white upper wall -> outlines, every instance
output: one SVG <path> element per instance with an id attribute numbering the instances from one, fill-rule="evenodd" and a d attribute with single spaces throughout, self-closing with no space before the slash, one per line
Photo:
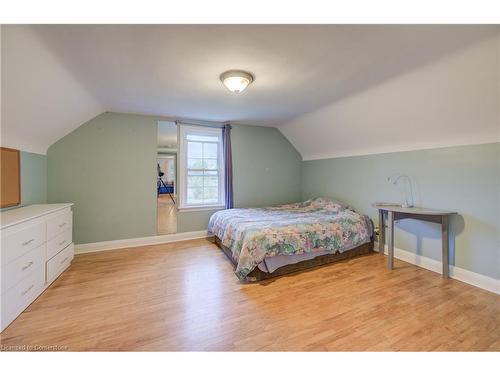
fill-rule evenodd
<path id="1" fill-rule="evenodd" d="M 486 39 L 429 63 L 417 67 L 412 70 L 333 102 L 328 105 L 282 124 L 279 128 L 306 160 L 442 147 L 495 142 L 500 141 L 500 39 L 498 35 Z"/>
<path id="2" fill-rule="evenodd" d="M 47 50 L 33 31 L 23 26 L 2 26 L 1 67 L 2 73 L 1 92 L 1 123 L 1 146 L 17 148 L 26 151 L 45 154 L 48 147 L 54 142 L 103 111 L 103 107 L 87 92 L 81 84 L 69 71 L 66 66 Z"/>

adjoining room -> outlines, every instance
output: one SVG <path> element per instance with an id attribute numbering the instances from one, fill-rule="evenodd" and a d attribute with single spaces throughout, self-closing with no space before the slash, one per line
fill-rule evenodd
<path id="1" fill-rule="evenodd" d="M 176 233 L 177 229 L 176 183 L 177 177 L 177 127 L 174 122 L 162 121 L 158 121 L 158 147 L 157 166 L 158 170 L 157 193 L 157 215 L 158 235 L 172 234 Z"/>

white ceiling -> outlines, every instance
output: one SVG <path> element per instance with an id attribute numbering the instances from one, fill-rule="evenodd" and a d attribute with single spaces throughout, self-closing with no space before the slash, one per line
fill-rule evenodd
<path id="1" fill-rule="evenodd" d="M 497 26 L 446 26 L 280 25 L 45 25 L 25 26 L 3 25 L 2 33 L 2 144 L 10 144 L 28 150 L 44 152 L 48 146 L 92 117 L 104 111 L 125 112 L 260 125 L 275 126 L 334 102 L 480 40 L 497 31 Z M 247 70 L 255 74 L 255 81 L 243 94 L 233 95 L 223 87 L 218 78 L 221 72 L 234 68 Z"/>
<path id="2" fill-rule="evenodd" d="M 60 138 L 103 111 L 105 109 L 93 94 L 88 91 L 61 60 L 50 51 L 28 27 L 7 26 L 1 25 L 1 145 L 44 154 L 49 146 Z"/>
<path id="3" fill-rule="evenodd" d="M 500 142 L 500 40 L 498 33 L 432 61 L 373 85 L 281 124 L 279 129 L 300 153 L 304 160 L 363 155 L 477 144 Z"/>

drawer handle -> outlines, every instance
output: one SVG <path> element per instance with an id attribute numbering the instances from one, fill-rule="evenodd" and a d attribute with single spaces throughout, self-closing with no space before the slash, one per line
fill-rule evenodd
<path id="1" fill-rule="evenodd" d="M 22 292 L 21 295 L 22 296 L 26 295 L 34 286 L 34 284 L 32 284 L 29 288 Z"/>
<path id="2" fill-rule="evenodd" d="M 66 240 L 64 240 L 57 245 L 60 246 L 64 244 L 65 242 L 66 244 Z"/>
<path id="3" fill-rule="evenodd" d="M 67 257 L 63 259 L 60 263 L 61 264 L 65 263 L 68 259 L 70 257 Z"/>
<path id="4" fill-rule="evenodd" d="M 61 228 L 65 226 L 66 224 L 66 222 L 59 224 L 59 228 Z"/>
<path id="5" fill-rule="evenodd" d="M 32 261 L 31 260 L 28 264 L 22 267 L 22 271 L 26 270 L 27 269 L 35 263 Z"/>
<path id="6" fill-rule="evenodd" d="M 33 238 L 29 240 L 22 243 L 22 246 L 25 246 L 29 244 L 34 241 L 36 240 Z"/>

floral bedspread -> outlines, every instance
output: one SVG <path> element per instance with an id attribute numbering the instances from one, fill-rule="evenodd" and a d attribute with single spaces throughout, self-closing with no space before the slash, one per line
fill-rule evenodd
<path id="1" fill-rule="evenodd" d="M 324 251 L 333 253 L 346 251 L 370 241 L 373 231 L 372 223 L 368 216 L 357 213 L 348 206 L 334 200 L 323 198 L 315 198 L 304 202 L 264 208 L 232 209 L 220 211 L 213 214 L 209 220 L 208 231 L 209 237 L 214 235 L 221 239 L 223 245 L 230 249 L 237 266 L 235 273 L 239 279 L 245 279 L 250 272 L 267 257 L 278 255 L 289 255 Z"/>

